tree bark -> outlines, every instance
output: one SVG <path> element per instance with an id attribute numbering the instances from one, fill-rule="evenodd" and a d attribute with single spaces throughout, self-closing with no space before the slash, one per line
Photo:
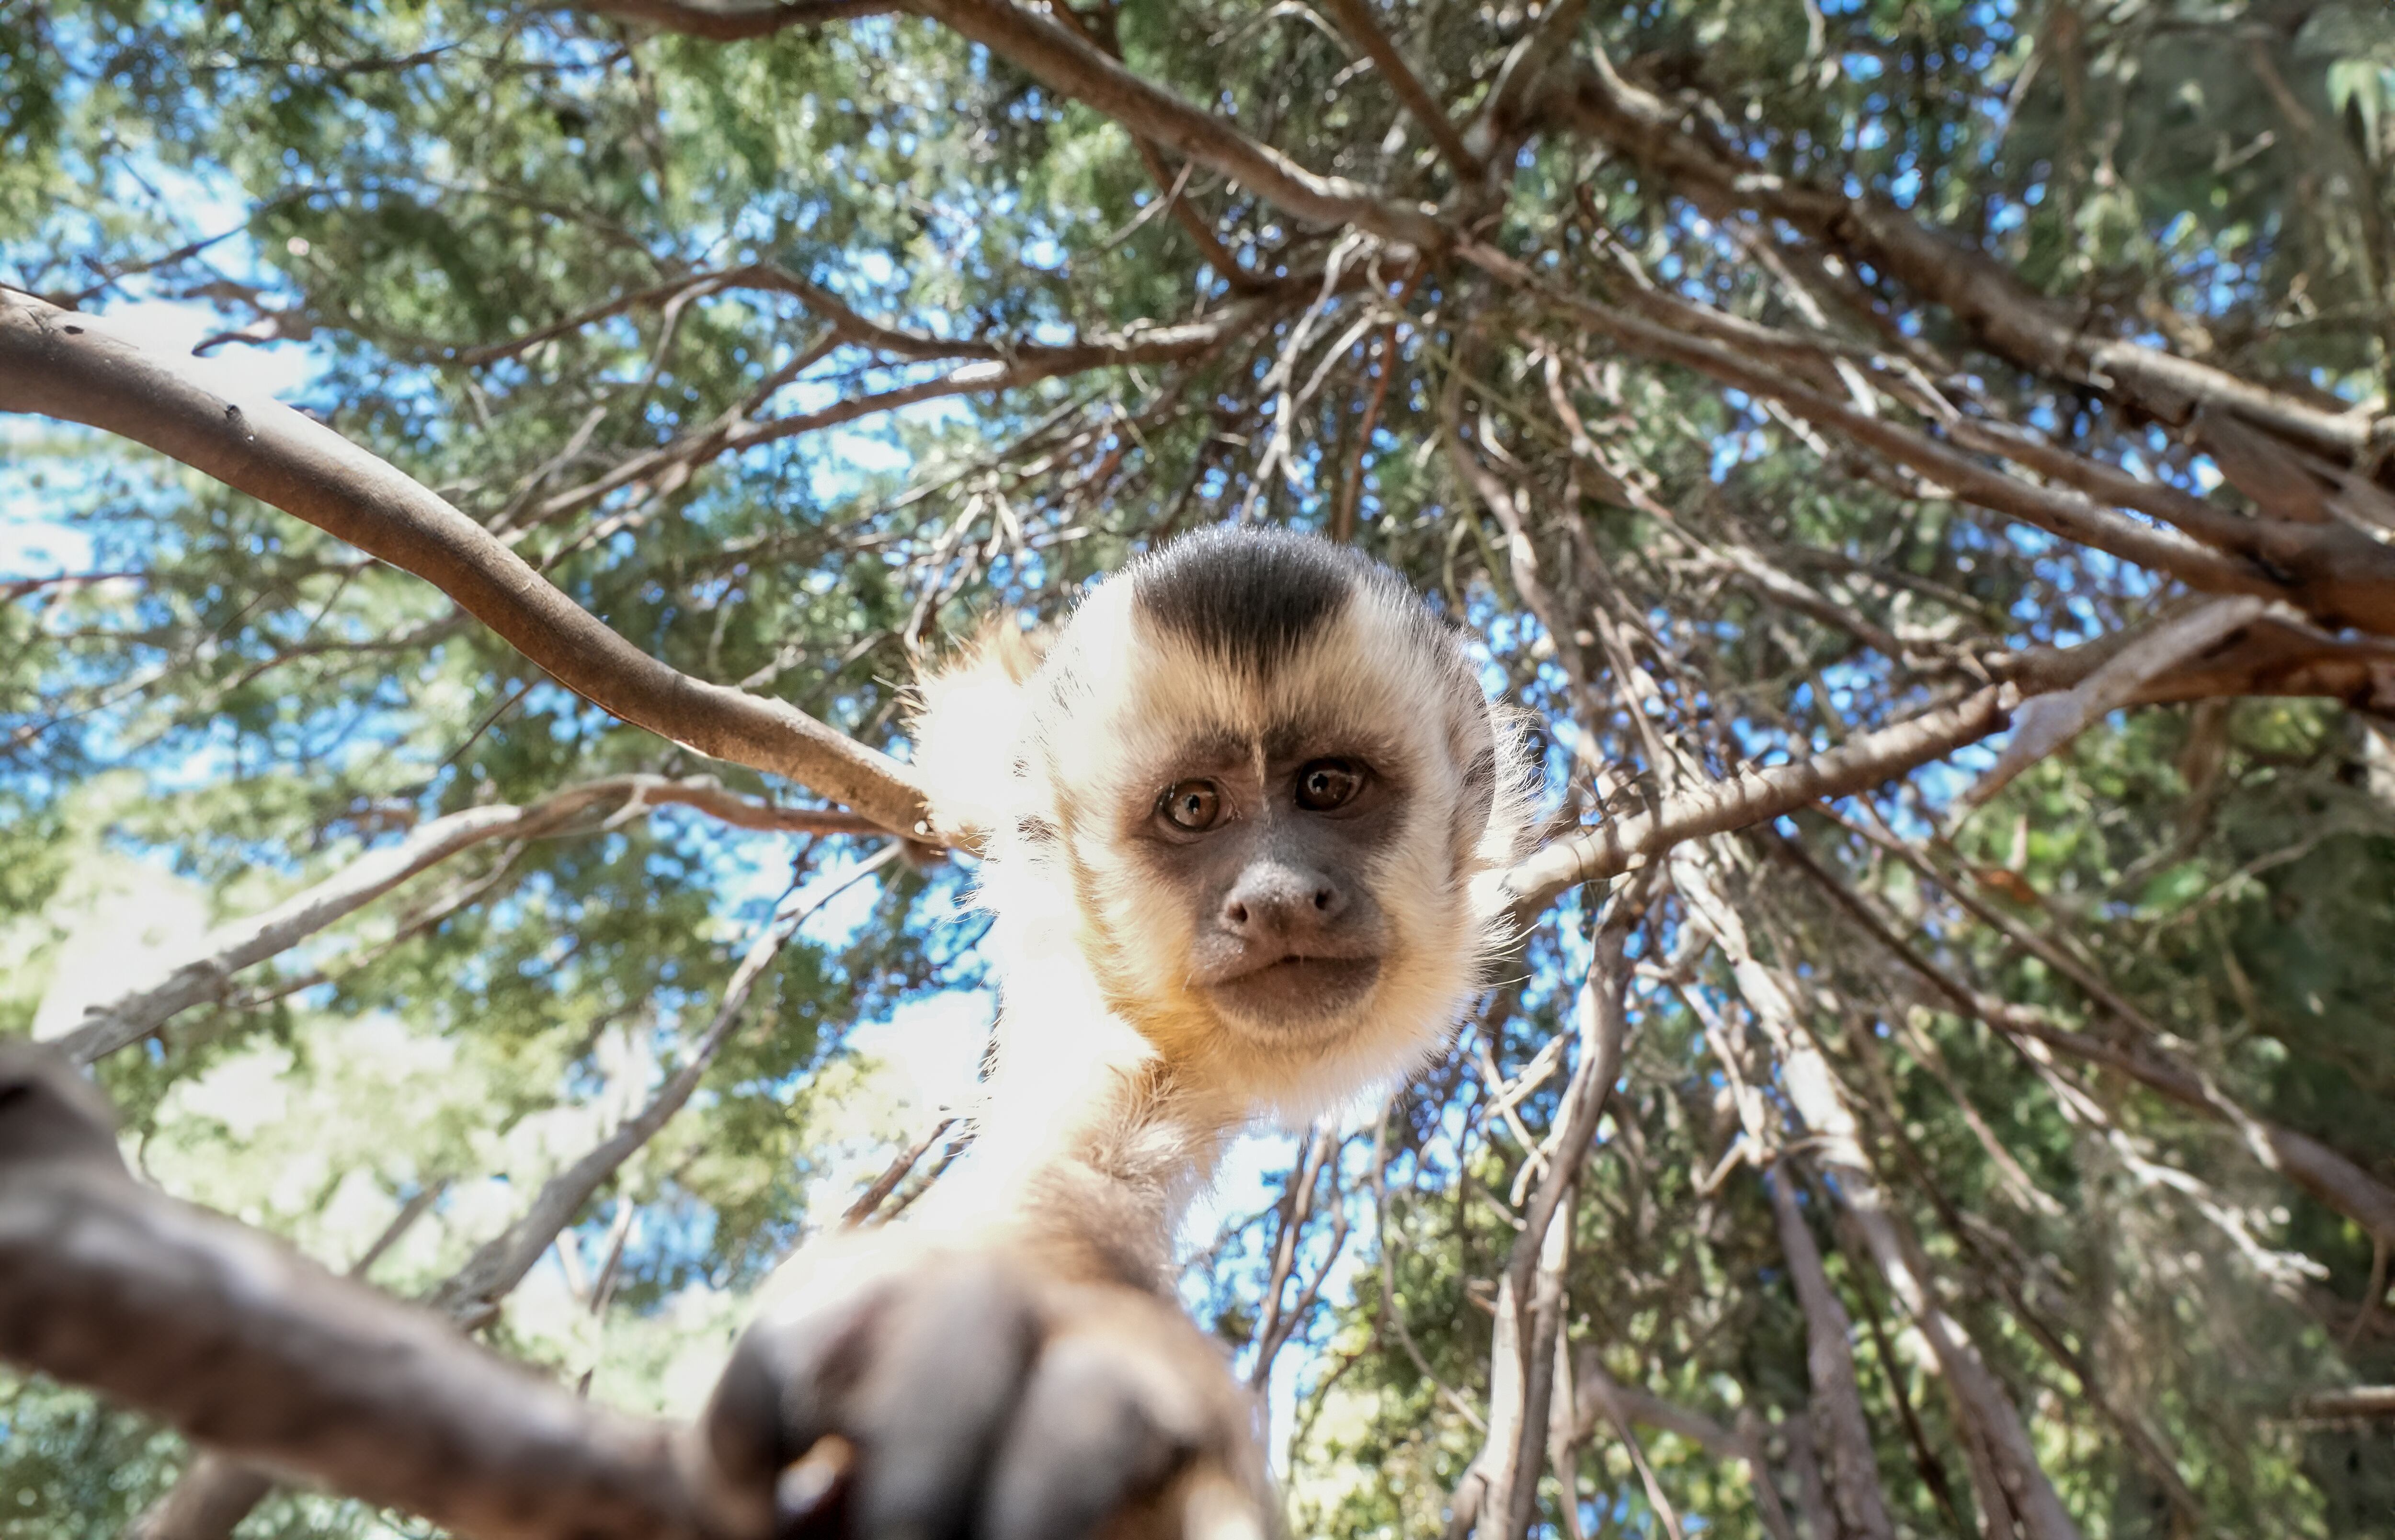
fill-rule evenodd
<path id="1" fill-rule="evenodd" d="M 1933 1349 L 1965 1429 L 1985 1453 L 1973 1465 L 1984 1505 L 2016 1513 L 2029 1540 L 2081 1540 L 2080 1533 L 2039 1464 L 2024 1424 L 1961 1325 L 1946 1312 L 1914 1266 L 1895 1216 L 1860 1145 L 1857 1124 L 1834 1074 L 1799 1020 L 1794 1001 L 1772 972 L 1753 956 L 1740 918 L 1724 900 L 1707 860 L 1685 850 L 1673 862 L 1674 887 L 1713 933 L 1728 961 L 1741 993 L 1780 1057 L 1781 1085 L 1815 1144 L 1816 1158 L 1834 1176 L 1846 1210 L 1865 1240 L 1871 1260 Z"/>
<path id="2" fill-rule="evenodd" d="M 17 291 L 0 289 L 0 409 L 82 423 L 142 443 L 431 582 L 565 686 L 604 711 L 697 752 L 788 777 L 896 832 L 924 838 L 921 797 L 907 769 L 784 703 L 692 678 L 642 652 L 575 603 L 482 525 L 377 457 L 271 398 L 230 399 L 199 374 L 109 335 L 88 318 Z"/>
<path id="3" fill-rule="evenodd" d="M 47 1050 L 16 1046 L 0 1059 L 0 1358 L 153 1416 L 234 1459 L 269 1464 L 370 1502 L 397 1507 L 482 1540 L 733 1540 L 762 1534 L 764 1518 L 705 1485 L 695 1449 L 673 1428 L 602 1409 L 464 1340 L 441 1318 L 332 1274 L 263 1233 L 138 1186 L 126 1171 L 80 1078 Z"/>
<path id="4" fill-rule="evenodd" d="M 1766 1179 L 1789 1273 L 1806 1323 L 1806 1358 L 1813 1400 L 1828 1435 L 1830 1486 L 1842 1533 L 1857 1540 L 1893 1540 L 1894 1532 L 1880 1482 L 1869 1427 L 1864 1415 L 1851 1346 L 1852 1323 L 1827 1279 L 1818 1246 L 1797 1204 L 1790 1174 L 1783 1164 L 1767 1173 Z"/>

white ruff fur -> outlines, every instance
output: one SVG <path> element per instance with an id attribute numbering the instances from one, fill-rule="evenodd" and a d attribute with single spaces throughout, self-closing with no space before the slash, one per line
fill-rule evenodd
<path id="1" fill-rule="evenodd" d="M 942 826 L 981 839 L 979 902 L 995 915 L 986 946 L 1002 985 L 996 1052 L 973 1153 L 920 1203 L 908 1223 L 967 1236 L 1061 1247 L 1090 1273 L 1168 1289 L 1172 1235 L 1232 1134 L 1261 1118 L 1294 1125 L 1364 1089 L 1409 1074 L 1445 1040 L 1500 943 L 1496 880 L 1524 842 L 1531 790 L 1510 717 L 1484 700 L 1457 651 L 1411 597 L 1364 586 L 1291 657 L 1262 678 L 1203 653 L 1137 610 L 1131 580 L 1104 583 L 1080 606 L 1035 675 L 1018 638 L 990 640 L 922 684 L 917 761 Z M 1361 876 L 1387 925 L 1383 965 L 1367 998 L 1339 1019 L 1281 1033 L 1224 1020 L 1186 981 L 1197 931 L 1188 901 L 1140 867 L 1134 843 L 1193 738 L 1228 734 L 1255 746 L 1293 721 L 1339 752 L 1357 752 L 1403 796 L 1403 823 Z"/>

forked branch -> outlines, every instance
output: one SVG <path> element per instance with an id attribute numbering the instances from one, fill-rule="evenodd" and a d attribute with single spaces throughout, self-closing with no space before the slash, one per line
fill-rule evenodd
<path id="1" fill-rule="evenodd" d="M 2369 407 L 2335 411 L 2167 351 L 2092 332 L 2077 313 L 2032 291 L 1991 258 L 1873 195 L 1856 196 L 1784 177 L 1692 128 L 1693 114 L 1623 79 L 1599 50 L 1581 69 L 1556 72 L 1541 106 L 1558 124 L 1610 142 L 1712 213 L 1742 210 L 1781 220 L 1949 309 L 1988 349 L 2026 368 L 2098 390 L 2165 423 L 2187 425 L 2203 406 L 2227 412 L 2303 446 L 2344 460 L 2362 455 L 2378 431 Z"/>
<path id="2" fill-rule="evenodd" d="M 895 832 L 912 833 L 924 819 L 920 794 L 905 767 L 783 703 L 691 678 L 639 650 L 565 596 L 484 527 L 377 456 L 271 398 L 232 399 L 196 372 L 103 332 L 88 318 L 17 291 L 0 290 L 0 408 L 87 425 L 134 440 L 431 582 L 565 686 L 617 717 L 714 757 L 784 775 Z"/>

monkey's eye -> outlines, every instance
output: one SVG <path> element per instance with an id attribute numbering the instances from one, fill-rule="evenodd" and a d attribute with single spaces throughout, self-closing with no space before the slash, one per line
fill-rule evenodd
<path id="1" fill-rule="evenodd" d="M 1197 833 L 1210 830 L 1220 822 L 1224 812 L 1223 798 L 1215 783 L 1201 779 L 1192 779 L 1176 784 L 1165 793 L 1158 805 L 1158 814 L 1175 827 L 1185 832 Z"/>
<path id="2" fill-rule="evenodd" d="M 1363 788 L 1365 776 L 1362 767 L 1350 760 L 1325 759 L 1312 762 L 1302 768 L 1297 776 L 1296 796 L 1298 806 L 1308 810 L 1324 811 L 1334 809 L 1353 800 Z"/>

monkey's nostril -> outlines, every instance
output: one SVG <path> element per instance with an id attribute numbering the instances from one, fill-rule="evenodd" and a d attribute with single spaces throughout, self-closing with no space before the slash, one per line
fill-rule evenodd
<path id="1" fill-rule="evenodd" d="M 1224 919 L 1233 927 L 1245 927 L 1249 922 L 1250 915 L 1247 906 L 1242 902 L 1235 902 L 1227 906 L 1224 912 Z"/>
<path id="2" fill-rule="evenodd" d="M 1323 888 L 1316 890 L 1313 896 L 1313 905 L 1318 911 L 1327 911 L 1331 908 L 1336 896 L 1333 890 L 1328 888 Z"/>

